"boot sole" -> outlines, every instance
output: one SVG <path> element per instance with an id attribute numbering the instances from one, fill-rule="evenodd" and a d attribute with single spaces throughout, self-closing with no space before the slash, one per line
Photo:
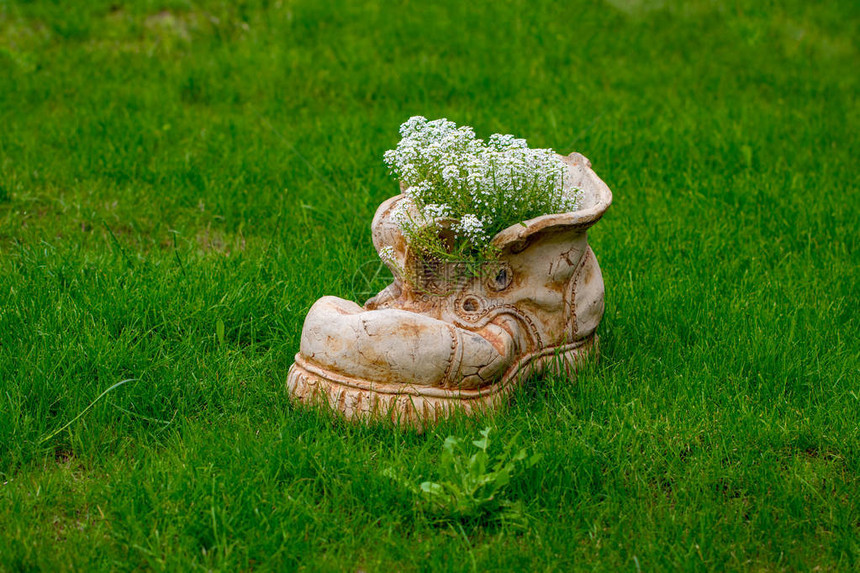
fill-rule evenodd
<path id="1" fill-rule="evenodd" d="M 500 381 L 490 386 L 473 390 L 457 390 L 390 383 L 376 383 L 335 373 L 311 364 L 298 354 L 288 373 L 287 384 L 290 396 L 295 401 L 310 405 L 321 405 L 350 420 L 389 420 L 399 425 L 420 427 L 437 422 L 458 412 L 470 415 L 495 409 L 521 384 L 531 376 L 549 371 L 573 375 L 583 361 L 598 358 L 598 336 L 592 336 L 576 343 L 553 347 L 523 356 L 508 369 Z"/>

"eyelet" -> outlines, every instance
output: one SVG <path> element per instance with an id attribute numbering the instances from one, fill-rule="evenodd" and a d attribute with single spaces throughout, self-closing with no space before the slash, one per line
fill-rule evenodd
<path id="1" fill-rule="evenodd" d="M 513 280 L 513 272 L 508 264 L 504 263 L 499 266 L 491 276 L 487 279 L 487 287 L 493 291 L 500 291 L 504 290 L 510 286 Z"/>
<path id="2" fill-rule="evenodd" d="M 459 304 L 461 312 L 464 314 L 473 315 L 481 312 L 484 306 L 481 300 L 477 296 L 469 295 L 460 300 Z"/>

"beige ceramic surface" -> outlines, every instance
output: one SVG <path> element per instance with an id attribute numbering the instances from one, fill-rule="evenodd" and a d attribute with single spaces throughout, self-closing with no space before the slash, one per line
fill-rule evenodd
<path id="1" fill-rule="evenodd" d="M 612 201 L 611 192 L 582 155 L 574 153 L 564 159 L 569 169 L 569 183 L 582 190 L 581 208 L 575 212 L 542 216 L 503 230 L 492 240 L 502 253 L 498 264 L 484 267 L 477 275 L 464 277 L 456 265 L 426 268 L 412 253 L 390 215 L 401 194 L 381 204 L 371 226 L 376 250 L 391 245 L 397 260 L 390 265 L 396 281 L 363 305 L 329 296 L 319 299 L 307 313 L 299 350 L 287 379 L 292 399 L 306 403 L 324 403 L 349 418 L 366 420 L 381 417 L 423 427 L 458 409 L 467 413 L 498 405 L 513 388 L 530 374 L 554 367 L 572 375 L 578 362 L 597 353 L 596 329 L 604 312 L 604 287 L 600 269 L 587 240 L 587 229 L 599 220 Z M 408 273 L 410 281 L 399 278 Z"/>

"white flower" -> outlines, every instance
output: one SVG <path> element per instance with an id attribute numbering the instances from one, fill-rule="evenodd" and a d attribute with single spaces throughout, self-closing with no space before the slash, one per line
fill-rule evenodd
<path id="1" fill-rule="evenodd" d="M 446 204 L 427 204 L 422 211 L 425 218 L 431 220 L 439 218 L 445 218 L 450 216 L 450 207 Z"/>
<path id="2" fill-rule="evenodd" d="M 572 187 L 565 188 L 561 198 L 561 212 L 570 212 L 578 210 L 580 207 L 580 203 L 581 189 L 576 187 Z"/>
<path id="3" fill-rule="evenodd" d="M 460 221 L 455 228 L 459 236 L 463 237 L 477 245 L 485 243 L 487 239 L 483 223 L 475 214 L 466 214 L 461 217 Z"/>
<path id="4" fill-rule="evenodd" d="M 414 203 L 424 203 L 433 191 L 433 184 L 427 181 L 423 181 L 404 189 L 404 195 Z"/>
<path id="5" fill-rule="evenodd" d="M 408 197 L 397 203 L 391 213 L 391 220 L 403 229 L 404 228 L 412 224 L 412 215 L 410 212 L 414 206 L 414 202 Z"/>
<path id="6" fill-rule="evenodd" d="M 459 174 L 459 168 L 455 165 L 447 165 L 442 171 L 442 177 L 446 184 L 450 185 L 451 184 L 460 181 Z"/>
<path id="7" fill-rule="evenodd" d="M 488 142 L 491 147 L 495 147 L 499 151 L 512 148 L 519 149 L 527 149 L 527 143 L 525 139 L 519 139 L 509 134 L 497 134 L 490 135 Z"/>
<path id="8" fill-rule="evenodd" d="M 378 253 L 382 261 L 386 263 L 392 264 L 396 263 L 395 252 L 393 246 L 386 246 L 381 248 Z"/>
<path id="9" fill-rule="evenodd" d="M 405 138 L 413 134 L 417 131 L 420 130 L 427 121 L 423 116 L 413 116 L 401 125 L 400 130 L 400 134 Z"/>
<path id="10" fill-rule="evenodd" d="M 471 127 L 458 125 L 443 118 L 430 121 L 421 116 L 414 116 L 400 126 L 402 138 L 396 148 L 385 153 L 384 162 L 405 187 L 406 198 L 398 204 L 391 216 L 408 240 L 419 237 L 418 228 L 442 217 L 459 219 L 454 232 L 474 247 L 485 246 L 492 233 L 506 225 L 543 214 L 576 210 L 581 192 L 566 180 L 568 170 L 562 159 L 550 149 L 529 149 L 526 140 L 507 134 L 493 134 L 486 143 L 476 137 Z"/>

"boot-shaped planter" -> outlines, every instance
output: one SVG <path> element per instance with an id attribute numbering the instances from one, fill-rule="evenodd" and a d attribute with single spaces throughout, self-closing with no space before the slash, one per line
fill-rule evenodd
<path id="1" fill-rule="evenodd" d="M 599 220 L 611 203 L 611 192 L 582 155 L 575 153 L 565 158 L 570 182 L 582 190 L 579 211 L 546 215 L 504 229 L 492 239 L 501 254 L 498 261 L 466 274 L 454 264 L 430 268 L 413 254 L 390 214 L 402 195 L 391 198 L 380 206 L 371 225 L 376 251 L 390 246 L 395 258 L 388 262 L 396 281 L 363 305 L 331 296 L 322 297 L 312 306 L 305 320 L 300 347 L 287 378 L 292 399 L 307 403 L 325 403 L 348 418 L 387 418 L 399 423 L 421 426 L 460 410 L 466 413 L 497 406 L 526 376 L 553 368 L 573 374 L 580 361 L 597 355 L 597 328 L 604 310 L 604 286 L 600 269 L 587 240 L 587 229 Z"/>

